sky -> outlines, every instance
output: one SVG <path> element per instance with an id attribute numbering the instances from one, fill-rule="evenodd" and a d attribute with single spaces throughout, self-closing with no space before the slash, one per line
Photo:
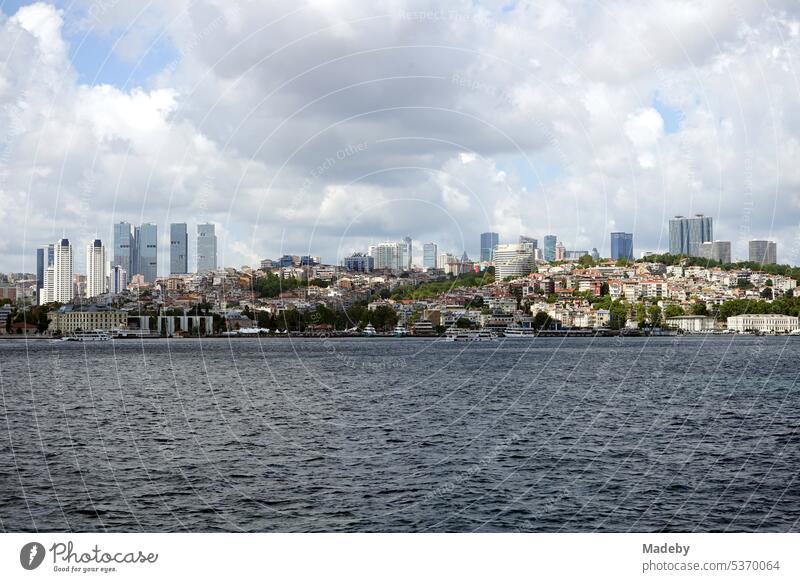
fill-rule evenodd
<path id="1" fill-rule="evenodd" d="M 796 66 L 800 50 L 800 4 L 796 0 L 666 1 L 478 1 L 322 0 L 296 1 L 164 0 L 147 4 L 106 0 L 32 3 L 0 2 L 0 271 L 34 271 L 36 247 L 66 235 L 75 247 L 76 270 L 80 272 L 85 244 L 97 236 L 110 245 L 113 222 L 156 222 L 161 238 L 160 274 L 168 273 L 169 222 L 216 222 L 221 265 L 239 267 L 288 253 L 319 255 L 328 263 L 374 243 L 412 236 L 418 264 L 423 242 L 436 241 L 441 251 L 478 256 L 480 232 L 497 231 L 502 242 L 555 233 L 568 249 L 609 251 L 609 231 L 633 232 L 635 253 L 668 249 L 668 218 L 699 213 L 714 217 L 714 238 L 732 241 L 734 258 L 746 258 L 748 239 L 777 240 L 779 262 L 800 264 L 800 94 Z"/>

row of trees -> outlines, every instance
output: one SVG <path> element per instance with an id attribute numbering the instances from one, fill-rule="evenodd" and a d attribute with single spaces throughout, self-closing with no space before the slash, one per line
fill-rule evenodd
<path id="1" fill-rule="evenodd" d="M 399 318 L 395 310 L 387 306 L 380 306 L 373 310 L 369 310 L 364 302 L 360 302 L 347 309 L 333 309 L 321 304 L 312 310 L 302 311 L 293 308 L 287 309 L 277 315 L 273 315 L 266 312 L 260 311 L 255 314 L 255 319 L 259 327 L 275 330 L 304 331 L 311 325 L 330 325 L 333 329 L 342 330 L 358 326 L 362 328 L 371 323 L 378 331 L 389 331 L 396 326 Z M 243 313 L 248 316 L 248 310 Z"/>

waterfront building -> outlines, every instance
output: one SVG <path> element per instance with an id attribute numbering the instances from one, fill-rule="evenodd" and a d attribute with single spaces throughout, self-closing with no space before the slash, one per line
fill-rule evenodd
<path id="1" fill-rule="evenodd" d="M 557 237 L 554 235 L 545 235 L 543 240 L 544 242 L 544 251 L 543 255 L 545 261 L 552 262 L 556 260 L 556 249 Z"/>
<path id="2" fill-rule="evenodd" d="M 666 318 L 666 322 L 669 327 L 680 329 L 686 332 L 693 333 L 698 333 L 707 332 L 713 330 L 715 325 L 715 318 L 702 315 L 686 315 Z"/>
<path id="3" fill-rule="evenodd" d="M 713 241 L 713 222 L 711 217 L 707 217 L 698 213 L 695 217 L 689 218 L 678 215 L 669 221 L 669 226 L 670 254 L 677 255 L 685 255 L 695 257 L 699 257 L 699 247 L 701 243 Z"/>
<path id="4" fill-rule="evenodd" d="M 51 332 L 59 330 L 63 333 L 69 333 L 79 331 L 94 331 L 98 330 L 107 331 L 127 327 L 127 312 L 93 305 L 82 307 L 77 307 L 70 305 L 48 313 L 49 324 L 47 329 Z"/>
<path id="5" fill-rule="evenodd" d="M 170 226 L 170 274 L 188 274 L 188 229 L 186 223 L 172 223 Z"/>
<path id="6" fill-rule="evenodd" d="M 133 259 L 135 263 L 135 274 L 141 274 L 145 283 L 153 283 L 157 277 L 157 225 L 152 223 L 145 223 L 140 226 L 135 227 L 134 234 L 134 245 L 135 251 Z M 120 264 L 124 267 L 123 263 L 116 262 L 116 264 Z"/>
<path id="7" fill-rule="evenodd" d="M 799 317 L 780 314 L 769 314 L 745 314 L 733 316 L 727 318 L 727 325 L 728 329 L 736 332 L 787 333 L 800 329 Z"/>
<path id="8" fill-rule="evenodd" d="M 423 268 L 428 269 L 436 269 L 437 265 L 438 245 L 432 242 L 423 244 Z"/>
<path id="9" fill-rule="evenodd" d="M 777 264 L 777 257 L 776 244 L 774 241 L 760 240 L 750 240 L 748 246 L 749 254 L 748 261 L 763 264 Z"/>
<path id="10" fill-rule="evenodd" d="M 112 264 L 119 265 L 128 273 L 132 273 L 136 266 L 134 261 L 135 247 L 134 235 L 131 224 L 125 222 L 121 222 L 114 225 L 113 234 L 113 255 Z"/>
<path id="11" fill-rule="evenodd" d="M 624 259 L 629 261 L 633 261 L 633 234 L 625 232 L 610 232 L 610 241 L 611 259 L 616 261 L 617 260 Z"/>
<path id="12" fill-rule="evenodd" d="M 353 253 L 352 255 L 344 258 L 344 266 L 348 271 L 365 272 L 365 273 L 373 271 L 374 267 L 374 257 L 361 253 Z"/>
<path id="13" fill-rule="evenodd" d="M 211 223 L 197 224 L 197 274 L 202 273 L 217 271 L 217 238 L 215 232 L 215 224 Z"/>
<path id="14" fill-rule="evenodd" d="M 495 276 L 498 281 L 510 277 L 519 277 L 527 275 L 531 273 L 535 266 L 534 252 L 530 245 L 526 244 L 503 244 L 497 246 L 494 251 Z"/>
<path id="15" fill-rule="evenodd" d="M 486 232 L 480 234 L 480 258 L 481 262 L 488 262 L 493 260 L 492 255 L 494 249 L 499 243 L 499 234 L 495 232 Z"/>
<path id="16" fill-rule="evenodd" d="M 96 239 L 86 247 L 86 281 L 85 294 L 87 298 L 96 297 L 106 293 L 106 255 L 105 248 L 100 239 Z"/>
<path id="17" fill-rule="evenodd" d="M 73 297 L 73 249 L 68 239 L 64 238 L 54 244 L 54 252 L 52 297 L 51 301 L 63 303 L 68 303 L 72 301 Z"/>
<path id="18" fill-rule="evenodd" d="M 712 260 L 727 264 L 731 263 L 731 241 L 714 241 L 701 243 L 698 248 L 698 257 Z"/>

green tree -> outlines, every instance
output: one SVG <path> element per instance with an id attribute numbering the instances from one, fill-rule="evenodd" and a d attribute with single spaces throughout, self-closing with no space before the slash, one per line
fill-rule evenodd
<path id="1" fill-rule="evenodd" d="M 701 302 L 696 302 L 692 304 L 691 310 L 693 315 L 708 315 L 707 306 L 705 302 L 699 301 Z"/>
<path id="2" fill-rule="evenodd" d="M 677 317 L 685 315 L 684 309 L 680 306 L 675 304 L 669 304 L 665 309 L 665 318 Z"/>
<path id="3" fill-rule="evenodd" d="M 543 329 L 548 329 L 551 324 L 551 318 L 547 313 L 542 311 L 538 311 L 534 317 L 533 324 L 534 329 L 538 330 Z"/>
<path id="4" fill-rule="evenodd" d="M 610 327 L 613 329 L 621 329 L 625 326 L 627 322 L 629 309 L 625 301 L 617 300 L 612 302 L 609 308 L 610 316 Z"/>
<path id="5" fill-rule="evenodd" d="M 648 310 L 648 319 L 651 327 L 660 327 L 662 318 L 662 312 L 660 307 L 656 305 L 652 305 Z"/>

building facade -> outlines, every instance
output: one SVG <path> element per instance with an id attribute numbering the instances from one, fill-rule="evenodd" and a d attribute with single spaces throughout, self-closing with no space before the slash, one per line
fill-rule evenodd
<path id="1" fill-rule="evenodd" d="M 731 241 L 714 241 L 701 243 L 698 248 L 698 256 L 701 258 L 705 258 L 727 264 L 731 263 Z"/>
<path id="2" fill-rule="evenodd" d="M 530 274 L 535 266 L 535 256 L 532 247 L 528 244 L 503 244 L 497 246 L 494 251 L 494 257 L 495 275 L 496 279 L 500 280 L 510 277 L 520 277 Z"/>
<path id="3" fill-rule="evenodd" d="M 426 269 L 436 269 L 437 267 L 438 245 L 432 242 L 423 244 L 423 267 Z"/>
<path id="4" fill-rule="evenodd" d="M 53 283 L 52 297 L 51 301 L 63 303 L 70 303 L 74 297 L 73 292 L 73 249 L 68 239 L 64 238 L 57 242 L 54 246 Z"/>
<path id="5" fill-rule="evenodd" d="M 799 318 L 795 316 L 784 315 L 780 314 L 741 314 L 743 315 L 732 316 L 727 318 L 727 325 L 728 329 L 739 333 L 748 332 L 773 333 L 790 333 L 800 328 Z"/>
<path id="6" fill-rule="evenodd" d="M 762 240 L 751 240 L 748 245 L 749 257 L 748 256 L 749 261 L 761 264 L 777 264 L 777 254 L 776 243 L 772 241 Z"/>
<path id="7" fill-rule="evenodd" d="M 618 260 L 623 259 L 631 261 L 633 260 L 633 234 L 624 232 L 612 232 L 610 235 L 610 240 L 611 260 Z"/>
<path id="8" fill-rule="evenodd" d="M 386 269 L 397 272 L 403 271 L 405 267 L 404 259 L 405 251 L 405 243 L 384 242 L 370 247 L 370 254 L 374 260 L 374 269 Z"/>
<path id="9" fill-rule="evenodd" d="M 215 232 L 215 224 L 211 223 L 197 224 L 197 272 L 202 273 L 213 272 L 217 270 L 217 238 Z"/>
<path id="10" fill-rule="evenodd" d="M 109 279 L 109 289 L 112 294 L 119 294 L 127 289 L 128 281 L 128 274 L 120 265 L 116 265 L 111 268 Z"/>
<path id="11" fill-rule="evenodd" d="M 344 266 L 348 271 L 363 272 L 371 272 L 374 268 L 374 258 L 369 255 L 361 253 L 354 253 L 354 254 L 344 259 Z"/>
<path id="12" fill-rule="evenodd" d="M 134 236 L 131 224 L 125 222 L 121 222 L 114 225 L 113 236 L 113 254 L 112 265 L 120 265 L 126 272 L 131 273 L 135 266 L 133 261 L 135 252 L 135 245 Z"/>
<path id="13" fill-rule="evenodd" d="M 186 223 L 172 223 L 170 226 L 170 274 L 188 274 L 188 231 Z"/>
<path id="14" fill-rule="evenodd" d="M 545 235 L 543 239 L 543 257 L 545 261 L 552 262 L 556 260 L 556 251 L 557 237 L 554 235 Z"/>
<path id="15" fill-rule="evenodd" d="M 85 294 L 87 298 L 96 297 L 106 293 L 106 251 L 100 239 L 94 239 L 86 248 L 86 283 Z"/>
<path id="16" fill-rule="evenodd" d="M 492 253 L 494 249 L 499 243 L 499 234 L 495 232 L 485 232 L 480 235 L 480 258 L 481 262 L 485 262 L 492 261 Z"/>
<path id="17" fill-rule="evenodd" d="M 140 226 L 136 227 L 134 236 L 135 260 L 136 265 L 135 274 L 141 274 L 146 283 L 153 283 L 157 277 L 157 260 L 158 254 L 157 237 L 157 225 L 152 223 L 145 223 Z"/>
<path id="18" fill-rule="evenodd" d="M 60 331 L 65 334 L 78 331 L 94 331 L 98 330 L 107 331 L 127 327 L 127 311 L 115 310 L 93 306 L 80 309 L 72 308 L 67 309 L 63 308 L 48 313 L 49 324 L 47 330 L 51 332 Z"/>
<path id="19" fill-rule="evenodd" d="M 44 280 L 46 268 L 53 266 L 54 254 L 54 244 L 49 244 L 38 248 L 37 251 L 36 274 L 36 287 L 37 299 L 40 304 L 43 304 L 42 297 L 44 286 Z"/>
<path id="20" fill-rule="evenodd" d="M 685 255 L 695 257 L 699 257 L 699 245 L 705 242 L 709 242 L 713 240 L 713 221 L 711 217 L 707 217 L 701 214 L 699 214 L 694 217 L 689 218 L 681 216 L 676 216 L 669 220 L 670 254 L 677 255 Z"/>

